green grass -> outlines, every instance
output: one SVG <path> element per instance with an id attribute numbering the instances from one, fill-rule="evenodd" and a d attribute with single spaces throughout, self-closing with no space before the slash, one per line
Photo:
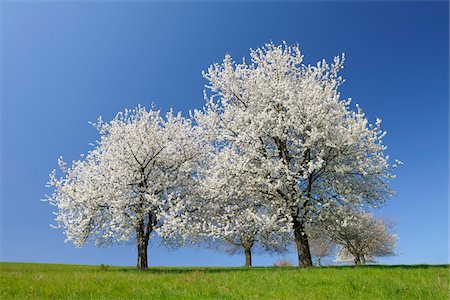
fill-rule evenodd
<path id="1" fill-rule="evenodd" d="M 288 268 L 254 268 L 250 269 L 240 268 L 166 267 L 154 267 L 147 271 L 138 271 L 131 267 L 109 267 L 105 270 L 97 266 L 14 263 L 0 263 L 0 299 L 250 299 L 449 299 L 449 265 L 429 266 L 429 265 L 403 266 L 331 267 L 306 269 Z"/>

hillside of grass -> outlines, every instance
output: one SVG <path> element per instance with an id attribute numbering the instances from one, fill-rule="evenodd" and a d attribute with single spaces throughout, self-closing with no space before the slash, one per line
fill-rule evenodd
<path id="1" fill-rule="evenodd" d="M 329 267 L 308 269 L 263 267 L 249 269 L 243 268 L 168 267 L 154 267 L 146 271 L 138 271 L 132 267 L 104 267 L 94 266 L 18 263 L 0 263 L 0 299 L 250 299 L 449 299 L 449 270 L 449 265 L 381 266 L 351 267 Z"/>

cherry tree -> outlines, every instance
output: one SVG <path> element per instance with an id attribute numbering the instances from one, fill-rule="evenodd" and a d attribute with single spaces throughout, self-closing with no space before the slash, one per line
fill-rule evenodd
<path id="1" fill-rule="evenodd" d="M 181 201 L 188 194 L 195 177 L 195 170 L 200 156 L 201 146 L 197 139 L 197 135 L 189 119 L 185 119 L 179 114 L 168 113 L 162 116 L 159 111 L 149 110 L 139 107 L 119 113 L 111 122 L 104 122 L 100 117 L 95 125 L 101 137 L 90 151 L 79 160 L 73 161 L 70 167 L 60 158 L 59 164 L 64 176 L 57 177 L 56 171 L 51 172 L 48 186 L 54 189 L 52 196 L 47 196 L 47 200 L 57 208 L 56 219 L 57 227 L 63 228 L 68 241 L 79 247 L 90 241 L 98 245 L 109 245 L 113 243 L 136 243 L 138 252 L 137 269 L 144 269 L 148 268 L 147 251 L 151 233 L 160 230 L 168 220 L 165 212 L 169 207 L 169 202 Z"/>
<path id="2" fill-rule="evenodd" d="M 201 167 L 197 169 L 197 183 L 194 195 L 176 203 L 167 212 L 171 214 L 168 218 L 175 221 L 170 224 L 174 226 L 166 226 L 164 230 L 168 236 L 178 235 L 183 243 L 205 244 L 209 248 L 225 252 L 229 254 L 245 253 L 245 266 L 252 267 L 252 254 L 255 250 L 276 253 L 282 253 L 287 251 L 287 246 L 291 234 L 291 230 L 287 219 L 283 219 L 271 210 L 270 203 L 262 195 L 250 191 L 247 185 L 248 179 L 245 172 L 236 172 L 234 166 L 245 167 L 244 157 L 233 151 L 222 151 L 218 153 L 211 153 L 204 159 Z"/>
<path id="3" fill-rule="evenodd" d="M 322 266 L 323 260 L 324 259 L 332 256 L 336 249 L 336 245 L 329 235 L 321 228 L 319 224 L 308 224 L 306 229 L 307 235 L 309 239 L 310 250 L 312 258 L 316 260 L 318 266 Z"/>
<path id="4" fill-rule="evenodd" d="M 357 265 L 363 265 L 367 262 L 375 262 L 375 257 L 383 257 L 395 255 L 396 244 L 398 237 L 393 231 L 393 223 L 389 222 L 382 218 L 377 218 L 372 214 L 367 212 L 346 208 L 341 208 L 329 213 L 323 222 L 323 227 L 328 237 L 339 246 L 336 256 L 336 262 L 353 262 Z"/>
<path id="5" fill-rule="evenodd" d="M 269 216 L 250 208 L 241 211 L 236 204 L 235 207 L 236 211 L 232 212 L 231 211 L 225 212 L 224 216 L 229 216 L 233 215 L 232 219 L 226 220 L 227 224 L 225 228 L 217 228 L 215 233 L 212 238 L 207 239 L 209 248 L 221 251 L 231 255 L 239 253 L 245 254 L 245 267 L 252 267 L 252 254 L 255 252 L 284 253 L 288 251 L 287 245 L 290 240 L 288 234 L 282 231 L 279 231 L 279 227 L 276 221 L 271 220 Z M 251 201 L 253 207 L 253 201 Z"/>
<path id="6" fill-rule="evenodd" d="M 322 61 L 314 65 L 305 65 L 298 45 L 290 46 L 269 44 L 250 52 L 251 63 L 235 63 L 228 53 L 221 64 L 213 64 L 203 75 L 209 82 L 205 94 L 207 102 L 204 110 L 195 112 L 195 120 L 208 137 L 216 152 L 232 150 L 242 156 L 242 161 L 231 166 L 233 174 L 245 174 L 246 182 L 245 191 L 257 194 L 253 199 L 269 199 L 271 212 L 282 219 L 290 220 L 290 226 L 293 232 L 300 266 L 307 267 L 312 265 L 309 243 L 305 228 L 308 222 L 324 207 L 331 204 L 345 205 L 350 202 L 359 205 L 378 206 L 393 194 L 388 181 L 394 177 L 382 141 L 385 132 L 380 129 L 381 120 L 377 119 L 375 124 L 370 124 L 362 110 L 357 105 L 354 111 L 350 106 L 350 99 L 341 99 L 338 89 L 344 80 L 337 74 L 343 67 L 343 56 L 334 58 L 332 65 Z M 225 180 L 226 173 L 215 180 Z"/>

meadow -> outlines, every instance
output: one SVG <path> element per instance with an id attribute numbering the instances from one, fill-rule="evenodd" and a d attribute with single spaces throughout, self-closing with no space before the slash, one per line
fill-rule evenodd
<path id="1" fill-rule="evenodd" d="M 353 267 L 327 267 L 307 269 L 266 267 L 242 268 L 190 267 L 153 267 L 146 271 L 139 271 L 132 267 L 42 264 L 20 263 L 0 263 L 0 299 L 449 299 L 449 265 L 377 266 Z"/>

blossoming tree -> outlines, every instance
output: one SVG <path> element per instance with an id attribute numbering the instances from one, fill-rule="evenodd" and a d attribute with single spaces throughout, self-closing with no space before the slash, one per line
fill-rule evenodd
<path id="1" fill-rule="evenodd" d="M 207 245 L 209 248 L 225 252 L 229 254 L 245 253 L 245 266 L 252 267 L 252 251 L 261 251 L 282 253 L 287 251 L 287 245 L 290 239 L 291 230 L 287 219 L 283 219 L 271 210 L 270 204 L 263 195 L 251 191 L 247 185 L 249 181 L 245 172 L 237 171 L 235 167 L 245 169 L 244 157 L 233 151 L 223 151 L 206 156 L 203 162 L 202 167 L 198 169 L 198 182 L 195 189 L 197 194 L 178 202 L 167 212 L 179 214 L 169 216 L 170 219 L 178 221 L 171 223 L 173 232 L 168 232 L 168 236 L 181 236 L 181 240 Z M 171 226 L 166 226 L 165 231 L 169 230 Z"/>
<path id="2" fill-rule="evenodd" d="M 312 265 L 311 256 L 305 226 L 316 213 L 331 203 L 345 206 L 347 202 L 375 206 L 385 201 L 392 193 L 388 183 L 393 176 L 382 140 L 385 133 L 379 128 L 381 122 L 378 118 L 374 125 L 370 124 L 361 109 L 357 107 L 356 111 L 350 108 L 350 100 L 341 99 L 338 89 L 343 81 L 338 73 L 343 67 L 343 57 L 336 57 L 331 65 L 322 60 L 314 66 L 303 64 L 303 59 L 298 46 L 276 45 L 271 43 L 250 52 L 251 63 L 235 63 L 227 53 L 222 64 L 213 64 L 203 76 L 209 81 L 206 108 L 202 111 L 197 111 L 195 117 L 198 124 L 207 133 L 216 152 L 232 150 L 242 157 L 241 165 L 237 164 L 230 166 L 235 174 L 246 174 L 246 190 L 270 200 L 270 210 L 282 219 L 288 219 L 293 232 L 300 266 L 307 267 Z M 217 181 L 226 178 L 218 176 Z"/>
<path id="3" fill-rule="evenodd" d="M 309 240 L 310 250 L 312 257 L 317 263 L 320 268 L 324 262 L 324 258 L 330 257 L 334 255 L 336 249 L 336 245 L 326 231 L 321 228 L 319 224 L 313 223 L 308 225 L 306 229 L 307 235 Z"/>
<path id="4" fill-rule="evenodd" d="M 112 243 L 136 243 L 138 252 L 137 268 L 146 269 L 148 265 L 147 250 L 151 233 L 160 230 L 168 220 L 165 212 L 168 208 L 168 202 L 180 200 L 189 193 L 199 157 L 200 145 L 196 140 L 195 130 L 188 119 L 170 112 L 163 116 L 157 111 L 138 107 L 120 113 L 110 122 L 105 122 L 100 118 L 95 125 L 101 136 L 94 148 L 83 158 L 74 162 L 68 167 L 61 158 L 59 164 L 65 176 L 58 178 L 55 171 L 51 173 L 48 185 L 54 189 L 54 193 L 47 198 L 50 203 L 56 206 L 58 210 L 56 216 L 57 227 L 63 227 L 68 240 L 80 247 L 90 240 L 99 245 L 108 245 Z"/>
<path id="5" fill-rule="evenodd" d="M 353 262 L 357 265 L 363 265 L 367 262 L 374 262 L 376 257 L 394 256 L 398 237 L 393 231 L 393 223 L 389 222 L 382 218 L 377 218 L 372 214 L 367 212 L 346 208 L 331 210 L 322 222 L 323 234 L 339 246 L 336 256 L 336 262 Z"/>

